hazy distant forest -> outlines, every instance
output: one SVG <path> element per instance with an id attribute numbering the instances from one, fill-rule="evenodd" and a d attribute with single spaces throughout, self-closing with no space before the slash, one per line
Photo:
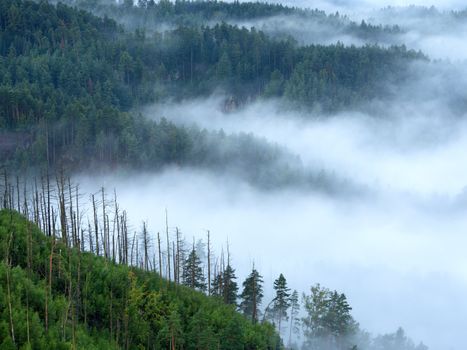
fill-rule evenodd
<path id="1" fill-rule="evenodd" d="M 159 170 L 166 166 L 209 168 L 219 172 L 234 171 L 260 187 L 273 188 L 295 184 L 328 188 L 331 175 L 308 171 L 297 156 L 277 145 L 247 133 L 233 134 L 177 125 L 163 118 L 159 122 L 148 119 L 141 112 L 146 105 L 223 94 L 223 110 L 227 114 L 253 101 L 276 99 L 288 108 L 317 111 L 325 116 L 347 109 L 357 110 L 369 101 L 397 94 L 397 88 L 415 78 L 411 66 L 417 62 L 430 62 L 426 54 L 399 46 L 320 44 L 303 45 L 287 34 L 269 35 L 258 29 L 239 26 L 237 22 L 291 14 L 369 41 L 398 35 L 404 30 L 397 26 L 380 26 L 354 22 L 342 15 L 262 3 L 203 1 L 130 1 L 84 0 L 57 2 L 18 0 L 0 0 L 0 162 L 2 172 L 0 190 L 0 349 L 217 349 L 426 350 L 425 344 L 416 345 L 402 330 L 375 337 L 364 331 L 353 317 L 346 295 L 315 283 L 308 292 L 292 290 L 281 273 L 272 286 L 264 286 L 262 274 L 253 267 L 246 279 L 237 279 L 227 243 L 223 251 L 212 252 L 208 235 L 193 243 L 177 230 L 175 240 L 166 231 L 150 237 L 145 223 L 133 233 L 128 230 L 126 212 L 118 206 L 118 193 L 108 193 L 103 189 L 88 200 L 73 180 L 73 173 L 84 170 L 93 173 L 108 169 Z M 263 289 L 274 290 L 274 299 L 264 300 Z"/>

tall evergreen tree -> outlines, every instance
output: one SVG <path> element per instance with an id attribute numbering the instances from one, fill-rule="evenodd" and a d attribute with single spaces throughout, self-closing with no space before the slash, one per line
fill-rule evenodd
<path id="1" fill-rule="evenodd" d="M 184 263 L 183 270 L 183 284 L 197 290 L 204 291 L 206 290 L 206 285 L 204 276 L 200 260 L 196 252 L 194 245 L 190 253 Z"/>
<path id="2" fill-rule="evenodd" d="M 237 297 L 238 287 L 236 280 L 235 271 L 229 262 L 226 267 L 218 273 L 215 276 L 212 283 L 212 289 L 211 294 L 220 298 L 227 304 L 236 305 L 237 301 Z"/>
<path id="3" fill-rule="evenodd" d="M 238 285 L 237 286 L 235 271 L 229 263 L 225 269 L 223 273 L 223 299 L 226 304 L 236 305 L 237 301 Z"/>
<path id="4" fill-rule="evenodd" d="M 288 318 L 287 310 L 289 309 L 290 305 L 290 301 L 289 299 L 290 295 L 289 291 L 291 290 L 287 286 L 287 282 L 285 278 L 281 272 L 279 277 L 274 281 L 274 289 L 276 293 L 273 304 L 273 312 L 274 316 L 278 323 L 278 330 L 280 334 L 282 320 L 287 320 Z"/>
<path id="5" fill-rule="evenodd" d="M 239 307 L 243 314 L 251 319 L 254 324 L 258 321 L 258 316 L 259 312 L 258 308 L 262 301 L 263 295 L 263 286 L 262 288 L 263 281 L 262 277 L 254 267 L 252 271 L 243 283 L 243 290 L 240 296 L 242 300 Z"/>

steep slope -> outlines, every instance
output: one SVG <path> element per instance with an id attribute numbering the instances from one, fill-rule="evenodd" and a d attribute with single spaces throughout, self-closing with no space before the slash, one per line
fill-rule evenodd
<path id="1" fill-rule="evenodd" d="M 117 265 L 106 259 L 66 247 L 63 243 L 44 236 L 36 226 L 14 211 L 1 210 L 0 218 L 0 349 L 67 349 L 71 348 L 92 349 L 281 349 L 280 341 L 272 326 L 266 323 L 253 325 L 231 307 L 224 305 L 221 301 L 178 285 L 173 285 L 155 274 L 126 266 Z"/>

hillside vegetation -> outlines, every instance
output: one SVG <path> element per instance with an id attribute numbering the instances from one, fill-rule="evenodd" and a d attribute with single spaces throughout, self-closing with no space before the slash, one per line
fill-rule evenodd
<path id="1" fill-rule="evenodd" d="M 231 306 L 214 297 L 210 297 L 183 286 L 167 282 L 156 274 L 131 267 L 116 264 L 106 259 L 68 247 L 59 241 L 48 238 L 33 224 L 14 211 L 2 210 L 0 214 L 0 337 L 0 349 L 68 349 L 72 348 L 95 349 L 281 349 L 280 340 L 273 327 L 269 323 L 253 324 Z"/>
<path id="2" fill-rule="evenodd" d="M 347 47 L 340 44 L 325 46 L 318 45 L 298 46 L 293 39 L 276 40 L 255 29 L 250 30 L 223 23 L 212 26 L 179 26 L 163 33 L 148 34 L 141 30 L 127 32 L 113 20 L 97 17 L 87 12 L 61 4 L 36 3 L 28 0 L 0 0 L 0 131 L 9 141 L 2 145 L 2 162 L 8 160 L 16 166 L 53 166 L 65 164 L 75 169 L 93 164 L 159 168 L 167 164 L 198 164 L 213 158 L 210 143 L 212 136 L 219 145 L 241 142 L 173 125 L 163 120 L 159 123 L 146 120 L 137 114 L 139 107 L 155 102 L 205 96 L 221 90 L 234 101 L 233 106 L 259 98 L 282 98 L 293 104 L 330 111 L 350 107 L 390 93 L 389 86 L 407 81 L 410 63 L 425 56 L 401 47 L 382 48 L 377 46 Z M 271 152 L 262 158 L 252 158 L 251 163 L 262 164 Z"/>

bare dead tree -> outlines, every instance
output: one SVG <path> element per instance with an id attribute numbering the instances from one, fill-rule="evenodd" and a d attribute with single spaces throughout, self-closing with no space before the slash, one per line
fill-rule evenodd
<path id="1" fill-rule="evenodd" d="M 178 278 L 176 268 L 177 261 L 176 256 L 175 246 L 175 242 L 172 242 L 172 258 L 173 262 L 174 280 L 175 284 L 179 283 L 178 282 Z"/>
<path id="2" fill-rule="evenodd" d="M 207 261 L 208 267 L 207 265 L 208 284 L 208 295 L 211 295 L 211 257 L 210 238 L 210 232 L 211 231 L 207 230 Z"/>
<path id="3" fill-rule="evenodd" d="M 162 275 L 162 261 L 161 246 L 160 233 L 158 232 L 157 231 L 158 248 L 159 266 L 159 273 L 161 277 Z"/>
<path id="4" fill-rule="evenodd" d="M 16 181 L 17 199 L 17 210 L 19 214 L 21 211 L 20 202 L 21 204 L 20 193 L 20 182 L 18 174 L 16 177 Z"/>
<path id="5" fill-rule="evenodd" d="M 72 194 L 71 181 L 69 177 L 68 180 L 68 186 L 69 206 L 69 216 L 71 223 L 70 223 L 72 239 L 72 246 L 75 247 L 77 246 L 77 233 L 76 224 L 74 219 L 75 215 L 73 211 L 73 199 Z"/>
<path id="6" fill-rule="evenodd" d="M 48 231 L 47 231 L 49 238 L 51 235 L 51 197 L 50 182 L 50 178 L 48 168 L 47 166 L 46 178 L 47 190 L 47 215 L 48 219 L 47 223 Z"/>
<path id="7" fill-rule="evenodd" d="M 168 269 L 168 280 L 170 283 L 171 279 L 171 271 L 170 264 L 171 266 L 170 255 L 170 242 L 169 238 L 168 219 L 168 213 L 166 208 L 165 212 L 166 216 L 166 230 L 167 248 L 167 259 L 168 265 L 167 263 Z"/>
<path id="8" fill-rule="evenodd" d="M 24 199 L 23 206 L 23 213 L 25 217 L 29 218 L 29 209 L 28 198 L 27 187 L 27 183 L 28 182 L 24 181 L 23 186 L 23 195 Z"/>
<path id="9" fill-rule="evenodd" d="M 89 249 L 91 253 L 94 253 L 94 248 L 93 243 L 92 232 L 91 225 L 88 218 L 88 235 L 89 245 Z"/>
<path id="10" fill-rule="evenodd" d="M 181 257 L 181 250 L 180 252 L 181 246 L 180 237 L 181 237 L 179 228 L 177 226 L 176 229 L 176 267 L 175 265 L 176 271 L 176 283 L 180 283 L 180 271 L 181 265 L 180 261 Z"/>
<path id="11" fill-rule="evenodd" d="M 126 211 L 123 211 L 121 218 L 121 222 L 122 228 L 121 227 L 122 235 L 123 254 L 123 258 L 124 264 L 128 265 L 128 229 L 126 215 Z"/>
<path id="12" fill-rule="evenodd" d="M 147 227 L 145 222 L 143 222 L 143 240 L 144 258 L 144 270 L 147 271 L 148 271 L 148 261 L 149 257 L 148 253 L 148 249 L 150 242 L 149 243 L 149 238 L 147 230 Z"/>
<path id="13" fill-rule="evenodd" d="M 94 194 L 92 194 L 92 203 L 93 209 L 94 223 L 95 243 L 96 251 L 96 255 L 99 256 L 99 234 L 98 219 L 97 215 L 96 202 Z"/>
<path id="14" fill-rule="evenodd" d="M 136 232 L 134 232 L 132 244 L 131 248 L 130 259 L 130 265 L 133 265 L 133 253 L 135 245 L 136 236 Z"/>
<path id="15" fill-rule="evenodd" d="M 105 195 L 105 191 L 104 187 L 101 188 L 102 196 L 102 201 L 103 221 L 103 243 L 104 257 L 108 258 L 108 239 L 107 234 L 108 234 L 107 230 L 106 215 L 106 208 Z"/>
<path id="16" fill-rule="evenodd" d="M 64 182 L 63 172 L 61 172 L 60 177 L 57 177 L 57 184 L 59 200 L 60 222 L 61 230 L 62 234 L 62 238 L 66 246 L 68 246 L 68 241 L 67 222 L 66 207 L 64 189 Z"/>
<path id="17" fill-rule="evenodd" d="M 33 201 L 34 205 L 34 221 L 36 224 L 36 225 L 40 226 L 39 205 L 39 196 L 37 184 L 37 178 L 34 178 L 34 197 Z"/>
<path id="18" fill-rule="evenodd" d="M 115 188 L 114 191 L 114 210 L 115 208 L 114 215 L 114 220 L 113 237 L 115 234 L 115 228 L 117 232 L 117 248 L 118 260 L 117 258 L 118 263 L 122 263 L 122 245 L 120 232 L 121 232 L 120 224 L 120 220 L 119 207 L 117 201 L 117 196 Z"/>

